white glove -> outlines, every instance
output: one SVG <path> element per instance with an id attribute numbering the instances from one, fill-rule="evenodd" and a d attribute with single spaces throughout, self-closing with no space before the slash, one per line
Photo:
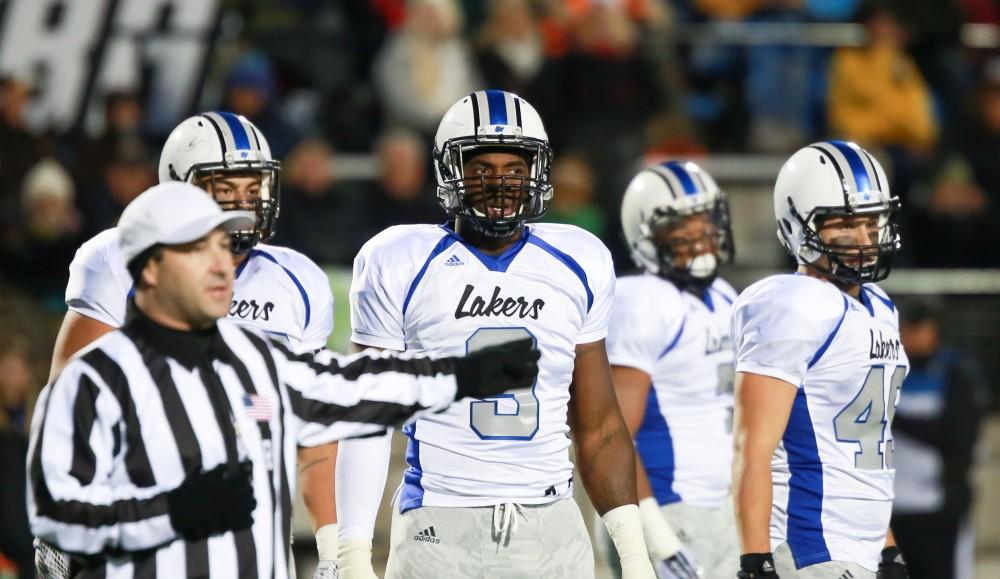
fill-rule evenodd
<path id="1" fill-rule="evenodd" d="M 371 561 L 372 555 L 372 544 L 370 540 L 360 539 L 346 539 L 340 542 L 339 557 L 341 568 L 340 579 L 378 579 L 372 567 Z"/>
<path id="2" fill-rule="evenodd" d="M 660 579 L 697 579 L 701 576 L 693 556 L 683 545 L 675 532 L 664 517 L 661 509 L 655 498 L 649 497 L 640 501 L 639 509 L 647 546 L 651 557 L 656 563 L 657 573 Z"/>
<path id="3" fill-rule="evenodd" d="M 319 562 L 311 579 L 337 579 L 340 577 L 339 573 L 338 562 L 335 560 L 325 560 Z"/>
<path id="4" fill-rule="evenodd" d="M 699 579 L 701 575 L 693 558 L 686 548 L 682 547 L 673 555 L 657 562 L 656 569 L 658 575 L 660 579 Z"/>
<path id="5" fill-rule="evenodd" d="M 643 536 L 642 522 L 640 518 L 638 505 L 626 504 L 615 508 L 603 515 L 602 519 L 616 547 L 620 560 L 622 572 L 622 579 L 656 579 Z"/>

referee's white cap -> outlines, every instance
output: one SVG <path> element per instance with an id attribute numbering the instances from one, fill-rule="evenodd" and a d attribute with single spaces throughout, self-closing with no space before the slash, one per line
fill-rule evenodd
<path id="1" fill-rule="evenodd" d="M 126 264 L 154 245 L 173 245 L 191 242 L 204 237 L 214 229 L 221 226 L 228 230 L 251 229 L 256 219 L 253 211 L 223 211 L 213 199 L 204 190 L 187 183 L 174 181 L 163 183 L 150 188 L 138 196 L 125 208 L 118 223 L 119 241 L 122 256 Z"/>

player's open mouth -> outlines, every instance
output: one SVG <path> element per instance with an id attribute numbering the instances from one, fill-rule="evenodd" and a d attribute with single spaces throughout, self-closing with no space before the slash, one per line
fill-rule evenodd
<path id="1" fill-rule="evenodd" d="M 518 212 L 518 208 L 512 203 L 505 203 L 498 205 L 487 205 L 484 212 L 480 207 L 474 207 L 473 210 L 474 214 L 478 217 L 501 218 L 507 218 L 516 216 Z"/>
<path id="2" fill-rule="evenodd" d="M 878 255 L 875 254 L 859 256 L 855 254 L 854 256 L 843 258 L 842 260 L 846 265 L 853 268 L 866 267 L 875 265 L 878 260 Z"/>

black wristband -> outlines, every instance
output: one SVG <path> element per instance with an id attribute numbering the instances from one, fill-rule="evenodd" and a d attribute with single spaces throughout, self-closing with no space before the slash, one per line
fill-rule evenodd
<path id="1" fill-rule="evenodd" d="M 878 569 L 878 575 L 879 579 L 909 579 L 910 575 L 903 556 L 898 547 L 893 546 L 882 549 Z"/>
<path id="2" fill-rule="evenodd" d="M 897 546 L 890 546 L 885 548 L 881 551 L 880 564 L 898 564 L 905 565 L 905 561 L 900 550 Z"/>
<path id="3" fill-rule="evenodd" d="M 740 566 L 742 571 L 753 574 L 754 577 L 759 577 L 776 576 L 775 568 L 772 553 L 754 553 L 741 555 L 740 560 Z"/>

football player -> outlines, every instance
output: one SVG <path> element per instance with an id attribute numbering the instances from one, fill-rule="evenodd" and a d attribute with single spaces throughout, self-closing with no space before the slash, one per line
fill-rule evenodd
<path id="1" fill-rule="evenodd" d="M 643 170 L 630 183 L 623 198 L 621 216 L 624 234 L 635 262 L 645 273 L 619 278 L 608 337 L 608 354 L 621 411 L 636 443 L 638 492 L 647 545 L 661 578 L 695 578 L 698 564 L 709 578 L 730 577 L 739 555 L 729 494 L 731 478 L 733 353 L 730 335 L 731 308 L 737 292 L 717 274 L 719 266 L 732 260 L 733 244 L 727 199 L 712 177 L 693 162 L 672 161 Z"/>
<path id="2" fill-rule="evenodd" d="M 892 301 L 876 283 L 886 278 L 900 244 L 894 216 L 900 206 L 877 159 L 851 142 L 827 141 L 801 148 L 781 168 L 773 191 L 779 240 L 798 262 L 796 273 L 767 277 L 744 290 L 734 306 L 733 332 L 736 350 L 734 492 L 735 513 L 742 552 L 739 577 L 864 578 L 906 576 L 905 566 L 888 530 L 893 496 L 893 440 L 890 425 L 909 363 L 899 341 L 897 313 Z"/>
<path id="3" fill-rule="evenodd" d="M 492 90 L 469 94 L 451 107 L 439 125 L 433 152 L 440 204 L 452 218 L 448 224 L 394 226 L 373 237 L 356 256 L 351 293 L 352 341 L 359 346 L 430 353 L 460 353 L 523 336 L 532 337 L 541 352 L 539 380 L 531 388 L 484 400 L 464 399 L 440 415 L 406 426 L 408 466 L 394 504 L 387 579 L 436 579 L 449 576 L 501 578 L 534 577 L 583 579 L 594 576 L 593 555 L 586 527 L 572 496 L 574 471 L 568 452 L 572 435 L 581 479 L 617 547 L 626 579 L 655 577 L 644 542 L 635 493 L 634 454 L 614 396 L 604 343 L 615 283 L 610 253 L 598 239 L 573 225 L 525 224 L 543 215 L 554 193 L 548 177 L 552 151 L 537 110 L 515 94 Z M 341 446 L 340 465 L 351 464 L 350 480 L 337 491 L 342 502 L 367 502 L 372 519 L 385 478 L 385 458 L 372 450 L 372 441 L 360 441 L 365 453 L 345 461 L 356 445 Z M 342 511 L 344 530 L 355 523 Z"/>
<path id="4" fill-rule="evenodd" d="M 228 112 L 207 112 L 185 119 L 171 132 L 160 155 L 159 181 L 187 181 L 207 191 L 224 210 L 252 211 L 257 215 L 254 227 L 231 233 L 234 262 L 237 267 L 229 318 L 279 338 L 298 351 L 312 351 L 325 347 L 333 326 L 333 300 L 327 276 L 311 259 L 289 248 L 264 244 L 274 235 L 280 207 L 280 163 L 272 158 L 268 143 L 257 127 L 245 118 Z M 82 245 L 71 264 L 66 296 L 68 310 L 56 341 L 52 364 L 53 378 L 70 356 L 100 336 L 124 324 L 127 302 L 133 290 L 133 280 L 119 254 L 118 229 L 111 227 Z M 315 579 L 330 579 L 335 576 L 338 533 L 333 492 L 336 445 L 300 449 L 300 478 L 306 503 L 315 524 L 320 563 Z"/>

